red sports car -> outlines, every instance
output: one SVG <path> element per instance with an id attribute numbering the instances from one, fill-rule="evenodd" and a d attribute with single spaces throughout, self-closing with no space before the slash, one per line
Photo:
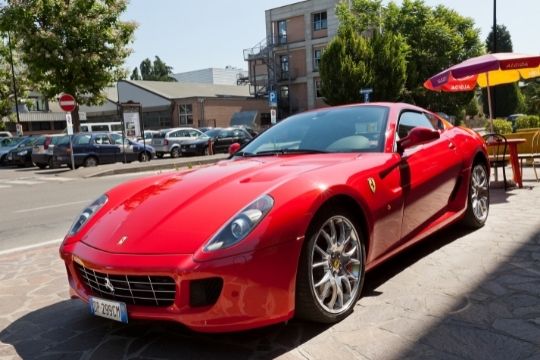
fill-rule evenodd
<path id="1" fill-rule="evenodd" d="M 230 159 L 211 166 L 136 180 L 110 190 L 85 209 L 73 225 L 60 248 L 60 254 L 65 262 L 72 296 L 87 301 L 93 314 L 125 322 L 130 318 L 178 321 L 194 330 L 208 332 L 234 331 L 283 322 L 294 316 L 325 323 L 336 322 L 351 313 L 361 293 L 365 272 L 441 228 L 457 221 L 474 228 L 483 226 L 487 218 L 489 206 L 489 166 L 485 143 L 475 132 L 450 125 L 436 115 L 418 107 L 401 103 L 373 103 L 322 109 L 292 116 L 269 129 L 236 152 Z"/>

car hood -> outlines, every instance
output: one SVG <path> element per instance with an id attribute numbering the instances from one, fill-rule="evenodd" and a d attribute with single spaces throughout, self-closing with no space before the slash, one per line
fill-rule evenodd
<path id="1" fill-rule="evenodd" d="M 320 155 L 296 155 L 265 157 L 228 161 L 223 161 L 215 165 L 175 174 L 157 176 L 121 185 L 109 192 L 109 202 L 96 217 L 81 240 L 88 245 L 111 253 L 154 254 L 192 254 L 208 241 L 230 218 L 260 196 L 268 193 L 288 181 L 306 173 L 356 159 L 359 154 L 322 154 Z M 277 203 L 286 199 L 275 199 Z"/>

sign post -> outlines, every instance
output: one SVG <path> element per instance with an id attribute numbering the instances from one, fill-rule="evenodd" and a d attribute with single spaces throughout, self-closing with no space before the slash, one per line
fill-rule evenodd
<path id="1" fill-rule="evenodd" d="M 276 124 L 277 114 L 277 112 L 275 108 L 273 108 L 270 110 L 271 116 L 271 123 L 272 125 Z"/>
<path id="2" fill-rule="evenodd" d="M 74 171 L 75 168 L 75 164 L 73 146 L 72 140 L 73 130 L 73 126 L 71 112 L 76 109 L 76 101 L 74 97 L 70 94 L 64 93 L 59 97 L 58 101 L 61 108 L 65 113 L 66 121 L 66 129 L 69 136 L 70 142 L 71 167 Z"/>
<path id="3" fill-rule="evenodd" d="M 372 92 L 373 94 L 373 89 L 371 88 L 364 88 L 360 90 L 360 94 L 363 95 L 364 99 L 364 103 L 369 103 L 370 95 Z"/>
<path id="4" fill-rule="evenodd" d="M 144 137 L 144 125 L 142 119 L 142 107 L 140 103 L 129 102 L 125 103 L 121 103 L 123 130 L 123 142 L 122 146 L 124 157 L 124 161 L 126 161 L 125 154 L 125 138 L 133 138 L 142 137 L 143 141 L 143 150 L 146 155 L 146 140 Z"/>
<path id="5" fill-rule="evenodd" d="M 270 108 L 271 108 L 270 112 L 271 116 L 271 125 L 275 125 L 277 121 L 277 113 L 276 109 L 277 105 L 277 91 L 273 90 L 268 93 L 268 103 Z"/>

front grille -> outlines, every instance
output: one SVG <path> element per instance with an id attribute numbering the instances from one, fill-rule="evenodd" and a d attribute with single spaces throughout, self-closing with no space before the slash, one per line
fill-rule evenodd
<path id="1" fill-rule="evenodd" d="M 174 302 L 176 290 L 176 285 L 173 278 L 166 276 L 142 275 L 122 275 L 102 273 L 85 267 L 77 263 L 74 263 L 80 278 L 88 288 L 92 291 L 93 295 L 112 300 L 121 301 L 132 305 L 153 306 L 171 306 Z"/>

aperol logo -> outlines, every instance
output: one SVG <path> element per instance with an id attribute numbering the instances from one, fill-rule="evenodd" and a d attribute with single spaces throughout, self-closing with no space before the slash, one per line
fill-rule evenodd
<path id="1" fill-rule="evenodd" d="M 517 69 L 529 67 L 529 62 L 527 61 L 520 61 L 516 62 L 511 62 L 504 64 L 503 69 Z"/>
<path id="2" fill-rule="evenodd" d="M 450 90 L 453 91 L 465 91 L 472 90 L 474 87 L 474 85 L 464 84 L 455 84 L 450 86 Z"/>

